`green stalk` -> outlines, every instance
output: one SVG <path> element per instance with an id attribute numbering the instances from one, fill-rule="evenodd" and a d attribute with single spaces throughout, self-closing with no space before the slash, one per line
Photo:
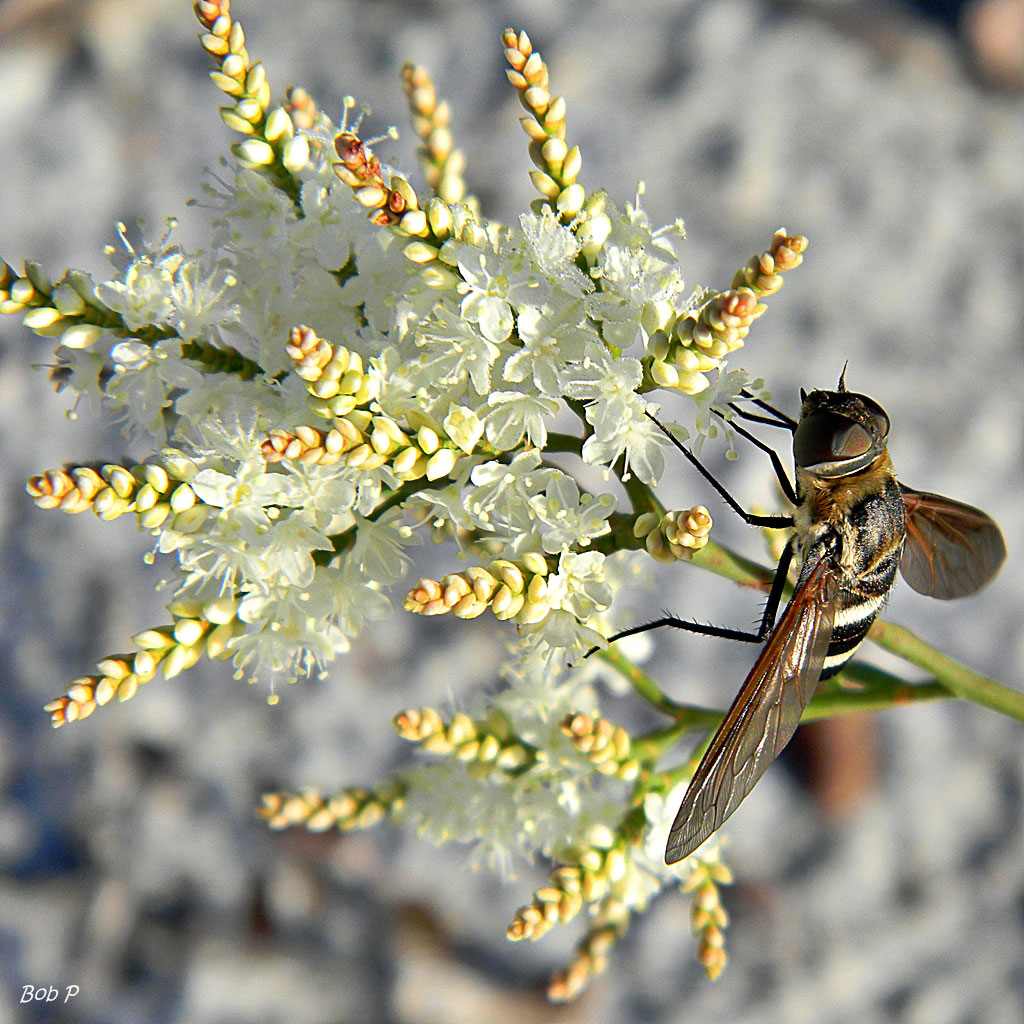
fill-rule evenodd
<path id="1" fill-rule="evenodd" d="M 933 648 L 904 627 L 886 621 L 876 621 L 869 634 L 879 645 L 927 671 L 958 697 L 1002 713 L 1024 723 L 1024 694 L 979 674 Z"/>

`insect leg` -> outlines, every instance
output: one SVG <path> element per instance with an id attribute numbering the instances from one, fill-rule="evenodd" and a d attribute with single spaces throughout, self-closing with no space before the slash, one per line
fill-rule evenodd
<path id="1" fill-rule="evenodd" d="M 731 422 L 730 426 L 736 433 L 745 438 L 769 456 L 775 472 L 784 493 L 790 502 L 794 505 L 798 504 L 797 495 L 777 452 L 736 422 Z M 757 417 L 756 422 L 768 422 L 765 418 Z"/>
<path id="2" fill-rule="evenodd" d="M 798 422 L 785 413 L 763 400 L 755 397 L 745 389 L 741 392 L 741 396 L 760 408 L 771 414 L 775 418 L 771 420 L 767 418 L 757 417 L 756 414 L 748 413 L 737 407 L 733 406 L 739 414 L 745 418 L 768 423 L 775 426 L 783 427 L 791 432 L 795 432 Z"/>
<path id="3" fill-rule="evenodd" d="M 619 632 L 608 638 L 609 644 L 622 638 L 663 627 L 671 627 L 709 636 L 754 643 L 763 643 L 774 628 L 776 617 L 793 555 L 794 542 L 791 538 L 783 550 L 775 574 L 759 627 L 756 632 L 736 630 L 693 621 L 681 620 L 674 616 L 666 616 L 648 623 Z"/>
<path id="4" fill-rule="evenodd" d="M 789 424 L 781 421 L 773 417 L 756 414 L 743 409 L 742 407 L 735 403 L 728 403 L 728 407 L 737 415 L 749 421 L 763 424 L 779 428 L 790 429 Z M 717 410 L 712 410 L 717 413 Z"/>
<path id="5" fill-rule="evenodd" d="M 714 476 L 704 467 L 700 461 L 651 414 L 647 413 L 648 417 L 654 422 L 677 448 L 714 488 L 731 508 L 749 525 L 763 527 L 785 528 L 793 525 L 792 517 L 783 515 L 758 515 L 747 512 Z"/>

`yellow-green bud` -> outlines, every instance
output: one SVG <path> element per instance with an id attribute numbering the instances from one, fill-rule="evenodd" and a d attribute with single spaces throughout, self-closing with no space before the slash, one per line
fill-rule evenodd
<path id="1" fill-rule="evenodd" d="M 568 184 L 559 194 L 555 202 L 556 207 L 563 216 L 569 218 L 573 217 L 582 209 L 586 196 L 585 189 L 578 183 Z"/>
<path id="2" fill-rule="evenodd" d="M 426 479 L 433 481 L 448 475 L 454 467 L 456 460 L 456 453 L 450 448 L 441 448 L 431 456 L 426 465 Z"/>
<path id="3" fill-rule="evenodd" d="M 429 230 L 427 216 L 422 210 L 414 209 L 407 212 L 402 216 L 399 225 L 400 229 L 407 234 L 413 236 L 422 237 L 427 235 Z"/>
<path id="4" fill-rule="evenodd" d="M 408 475 L 415 466 L 418 459 L 422 457 L 422 453 L 417 450 L 417 448 L 411 446 L 401 451 L 394 459 L 392 463 L 395 472 L 400 475 Z"/>
<path id="5" fill-rule="evenodd" d="M 263 106 L 256 97 L 243 97 L 236 103 L 235 110 L 238 115 L 247 120 L 254 125 L 262 118 L 264 110 Z"/>
<path id="6" fill-rule="evenodd" d="M 590 257 L 597 256 L 611 232 L 612 227 L 610 218 L 605 214 L 590 217 L 577 228 L 577 236 L 582 246 L 584 255 Z"/>
<path id="7" fill-rule="evenodd" d="M 62 334 L 60 343 L 68 348 L 78 350 L 86 349 L 98 341 L 102 334 L 102 330 L 99 326 L 90 324 L 75 324 L 64 330 Z"/>
<path id="8" fill-rule="evenodd" d="M 582 159 L 580 149 L 578 145 L 574 145 L 567 153 L 562 163 L 561 179 L 568 184 L 575 181 L 582 168 Z"/>
<path id="9" fill-rule="evenodd" d="M 710 385 L 710 381 L 703 373 L 697 372 L 686 372 L 679 375 L 677 386 L 684 394 L 695 395 L 700 393 L 707 389 Z"/>
<path id="10" fill-rule="evenodd" d="M 440 440 L 436 432 L 428 426 L 424 425 L 417 432 L 416 437 L 417 443 L 423 452 L 428 455 L 431 455 L 437 451 L 440 445 Z"/>
<path id="11" fill-rule="evenodd" d="M 556 137 L 550 137 L 542 144 L 540 152 L 544 160 L 548 166 L 556 169 L 560 168 L 568 152 L 568 147 L 563 139 Z"/>
<path id="12" fill-rule="evenodd" d="M 254 138 L 249 138 L 231 148 L 240 161 L 254 167 L 270 165 L 275 161 L 275 154 L 273 148 L 265 141 Z"/>
<path id="13" fill-rule="evenodd" d="M 174 624 L 173 631 L 174 639 L 180 644 L 187 646 L 193 646 L 201 640 L 204 632 L 204 625 L 195 619 L 180 619 Z"/>
<path id="14" fill-rule="evenodd" d="M 174 516 L 173 528 L 176 532 L 186 534 L 196 532 L 203 526 L 211 511 L 210 506 L 202 504 L 197 504 Z"/>
<path id="15" fill-rule="evenodd" d="M 26 305 L 35 297 L 36 291 L 31 281 L 23 277 L 15 280 L 11 286 L 9 295 L 12 301 L 21 305 Z"/>
<path id="16" fill-rule="evenodd" d="M 218 70 L 214 70 L 209 73 L 211 79 L 220 90 L 233 97 L 238 97 L 242 95 L 244 91 L 244 84 Z"/>
<path id="17" fill-rule="evenodd" d="M 547 560 L 540 552 L 527 552 L 522 558 L 523 566 L 530 572 L 537 576 L 546 576 L 549 571 Z"/>
<path id="18" fill-rule="evenodd" d="M 267 141 L 272 142 L 293 137 L 295 132 L 294 125 L 288 112 L 281 107 L 275 107 L 267 116 L 263 134 Z"/>
<path id="19" fill-rule="evenodd" d="M 532 170 L 530 174 L 531 181 L 538 192 L 546 198 L 550 200 L 554 200 L 558 197 L 561 190 L 560 186 L 551 176 L 540 170 Z"/>
<path id="20" fill-rule="evenodd" d="M 162 663 L 163 674 L 165 678 L 170 679 L 191 667 L 198 661 L 202 654 L 202 649 L 198 646 L 191 647 L 181 646 L 175 646 L 169 653 Z"/>
<path id="21" fill-rule="evenodd" d="M 452 229 L 452 220 L 451 213 L 446 203 L 435 197 L 428 202 L 427 209 L 428 220 L 432 233 L 436 238 L 443 239 L 449 235 Z"/>
<path id="22" fill-rule="evenodd" d="M 502 559 L 492 562 L 489 569 L 507 586 L 517 593 L 523 592 L 525 581 L 522 571 L 515 563 Z"/>
<path id="23" fill-rule="evenodd" d="M 387 198 L 387 191 L 380 185 L 372 184 L 363 186 L 357 189 L 354 194 L 356 201 L 366 208 L 373 209 L 381 207 L 385 202 Z"/>
<path id="24" fill-rule="evenodd" d="M 305 135 L 298 135 L 288 139 L 283 148 L 281 157 L 283 166 L 290 172 L 295 173 L 302 169 L 308 164 L 310 156 L 309 141 Z"/>
<path id="25" fill-rule="evenodd" d="M 85 300 L 78 291 L 66 284 L 56 286 L 52 294 L 52 301 L 63 316 L 73 316 L 82 314 L 86 308 Z"/>
<path id="26" fill-rule="evenodd" d="M 167 472 L 161 465 L 153 463 L 148 463 L 142 467 L 142 474 L 147 483 L 153 488 L 161 494 L 166 493 L 169 488 L 170 482 Z"/>
<path id="27" fill-rule="evenodd" d="M 171 514 L 171 511 L 168 505 L 164 503 L 159 503 L 147 509 L 139 511 L 138 520 L 139 526 L 145 530 L 155 530 L 160 528 L 164 524 Z"/>
<path id="28" fill-rule="evenodd" d="M 650 375 L 652 380 L 660 387 L 673 388 L 679 386 L 679 374 L 675 367 L 659 359 L 655 359 L 651 364 Z"/>
<path id="29" fill-rule="evenodd" d="M 422 264 L 431 262 L 437 258 L 439 251 L 437 247 L 421 241 L 414 241 L 406 245 L 403 251 L 407 259 L 414 263 Z"/>
<path id="30" fill-rule="evenodd" d="M 236 598 L 226 595 L 204 603 L 202 613 L 204 618 L 213 624 L 223 625 L 233 621 L 236 617 L 238 602 Z"/>
<path id="31" fill-rule="evenodd" d="M 220 115 L 225 124 L 233 130 L 245 135 L 252 136 L 255 130 L 251 122 L 238 114 L 234 108 L 220 108 Z"/>
<path id="32" fill-rule="evenodd" d="M 22 318 L 23 325 L 32 331 L 39 331 L 47 329 L 60 322 L 62 317 L 59 311 L 55 308 L 47 306 L 40 306 L 27 311 Z"/>

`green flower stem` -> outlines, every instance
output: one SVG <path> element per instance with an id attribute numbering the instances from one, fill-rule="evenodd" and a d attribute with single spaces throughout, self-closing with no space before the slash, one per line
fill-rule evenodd
<path id="1" fill-rule="evenodd" d="M 692 560 L 693 564 L 723 576 L 745 586 L 768 590 L 774 578 L 773 570 L 738 554 L 710 539 L 707 544 L 695 554 Z"/>
<path id="2" fill-rule="evenodd" d="M 686 728 L 705 725 L 714 724 L 710 719 L 701 719 L 698 714 L 709 714 L 721 719 L 720 713 L 677 703 L 666 696 L 652 677 L 613 647 L 598 651 L 594 655 L 607 663 L 628 680 L 635 692 L 658 710 L 685 724 Z"/>
<path id="3" fill-rule="evenodd" d="M 718 711 L 696 707 L 681 708 L 680 712 L 681 718 L 671 725 L 657 731 L 632 740 L 631 749 L 634 756 L 641 760 L 655 760 L 671 747 L 687 732 L 700 727 L 708 732 L 708 740 L 723 718 L 723 714 Z M 703 743 L 699 745 L 702 749 L 707 744 Z"/>
<path id="4" fill-rule="evenodd" d="M 547 432 L 547 442 L 544 447 L 544 452 L 558 452 L 571 453 L 581 457 L 584 439 L 575 435 L 556 432 Z"/>
<path id="5" fill-rule="evenodd" d="M 860 685 L 859 689 L 851 690 L 829 685 L 812 699 L 801 718 L 801 724 L 854 713 L 887 710 L 910 704 L 955 698 L 957 694 L 939 682 L 911 684 L 885 671 L 869 665 L 851 665 L 842 673 L 842 678 Z M 672 724 L 633 741 L 633 752 L 639 758 L 655 759 L 667 750 L 690 729 L 705 728 L 710 734 L 724 719 L 724 712 L 675 702 L 662 696 L 656 707 L 675 718 Z M 641 695 L 646 697 L 653 683 L 638 669 L 628 676 L 636 689 L 638 680 L 644 689 Z M 697 749 L 702 753 L 706 742 Z"/>
<path id="6" fill-rule="evenodd" d="M 807 707 L 801 719 L 801 724 L 854 713 L 890 710 L 911 703 L 925 703 L 946 699 L 952 699 L 955 695 L 941 683 L 910 684 L 895 678 L 892 687 L 885 690 L 845 691 L 817 694 Z"/>
<path id="7" fill-rule="evenodd" d="M 182 341 L 181 346 L 181 358 L 201 363 L 205 369 L 217 372 L 236 374 L 244 380 L 248 380 L 264 373 L 260 365 L 229 346 L 214 345 L 208 342 Z"/>
<path id="8" fill-rule="evenodd" d="M 981 675 L 934 649 L 904 627 L 884 621 L 875 621 L 869 634 L 879 645 L 929 672 L 941 683 L 958 697 L 1002 713 L 1024 723 L 1024 694 Z"/>

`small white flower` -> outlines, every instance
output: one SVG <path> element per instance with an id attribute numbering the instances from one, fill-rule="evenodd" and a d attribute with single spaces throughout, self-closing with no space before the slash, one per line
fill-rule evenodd
<path id="1" fill-rule="evenodd" d="M 472 454 L 485 428 L 484 422 L 475 411 L 462 405 L 452 403 L 449 407 L 448 412 L 443 421 L 442 425 L 446 433 L 465 454 Z"/>
<path id="2" fill-rule="evenodd" d="M 491 342 L 499 343 L 507 339 L 515 323 L 514 309 L 521 306 L 538 305 L 546 301 L 551 288 L 533 273 L 521 255 L 513 253 L 505 254 L 486 253 L 465 244 L 456 250 L 458 268 L 463 280 L 458 289 L 462 293 L 461 314 L 467 320 L 477 323 L 483 336 Z"/>
<path id="3" fill-rule="evenodd" d="M 566 368 L 562 375 L 562 385 L 568 396 L 592 401 L 586 407 L 587 418 L 595 430 L 582 447 L 584 460 L 594 464 L 611 465 L 623 454 L 629 470 L 645 483 L 655 485 L 664 471 L 664 446 L 667 442 L 656 425 L 646 415 L 646 404 L 634 391 L 640 384 L 641 372 L 639 361 L 629 358 L 614 359 L 606 349 L 591 345 L 583 362 Z"/>
<path id="4" fill-rule="evenodd" d="M 511 383 L 522 383 L 532 378 L 533 384 L 545 395 L 556 397 L 560 395 L 559 375 L 569 362 L 584 360 L 588 344 L 598 344 L 600 340 L 592 324 L 587 323 L 582 303 L 557 293 L 545 307 L 526 307 L 520 311 L 517 321 L 518 333 L 522 346 L 514 351 L 504 364 L 503 373 L 505 380 Z"/>
<path id="5" fill-rule="evenodd" d="M 120 342 L 111 349 L 110 355 L 114 365 L 114 374 L 106 385 L 104 397 L 120 414 L 126 425 L 126 431 L 132 439 L 143 437 L 159 446 L 167 441 L 167 413 L 172 403 L 171 394 L 178 389 L 197 389 L 203 377 L 198 369 L 180 358 L 180 342 L 173 338 L 149 345 L 134 341 Z"/>
<path id="6" fill-rule="evenodd" d="M 350 561 L 367 579 L 382 585 L 390 585 L 404 575 L 411 565 L 411 558 L 404 548 L 420 544 L 422 539 L 402 524 L 402 510 L 395 507 L 373 521 L 357 515 L 355 519 L 356 533 Z"/>
<path id="7" fill-rule="evenodd" d="M 559 411 L 559 405 L 554 399 L 515 392 L 495 391 L 488 396 L 488 404 L 493 410 L 487 414 L 486 425 L 487 440 L 499 451 L 508 451 L 517 446 L 525 434 L 530 444 L 538 448 L 544 448 L 547 438 L 546 417 L 552 417 Z"/>
<path id="8" fill-rule="evenodd" d="M 544 550 L 551 554 L 556 554 L 575 545 L 586 546 L 590 540 L 609 532 L 608 518 L 615 509 L 615 499 L 609 494 L 601 494 L 595 499 L 589 494 L 581 494 L 577 483 L 564 473 L 551 479 L 542 495 L 536 495 L 530 499 L 530 506 L 541 525 Z"/>
<path id="9" fill-rule="evenodd" d="M 570 228 L 562 224 L 558 214 L 546 206 L 540 213 L 527 212 L 520 216 L 520 222 L 528 253 L 538 269 L 564 292 L 577 298 L 593 290 L 593 283 L 579 268 L 575 262 L 580 249 L 580 242 Z"/>
<path id="10" fill-rule="evenodd" d="M 489 392 L 491 367 L 502 351 L 499 346 L 483 334 L 476 323 L 465 318 L 456 310 L 445 305 L 436 308 L 430 318 L 417 329 L 417 343 L 422 349 L 422 366 L 429 370 L 436 386 L 444 387 L 458 396 L 458 386 L 470 382 L 478 395 L 484 396 Z"/>
<path id="11" fill-rule="evenodd" d="M 232 293 L 239 281 L 226 262 L 206 269 L 199 261 L 185 261 L 178 269 L 172 280 L 169 298 L 173 311 L 169 318 L 179 337 L 187 341 L 195 339 L 206 340 L 217 335 L 222 326 L 237 319 L 238 307 Z"/>
<path id="12" fill-rule="evenodd" d="M 140 329 L 149 325 L 163 325 L 173 317 L 174 307 L 172 293 L 174 275 L 185 259 L 180 251 L 174 250 L 163 255 L 155 261 L 139 259 L 131 263 L 125 272 L 122 280 L 112 280 L 96 285 L 96 296 L 105 304 L 120 315 L 130 329 Z"/>
<path id="13" fill-rule="evenodd" d="M 580 554 L 565 550 L 560 557 L 557 571 L 546 578 L 548 602 L 555 608 L 565 609 L 578 619 L 584 620 L 593 614 L 607 609 L 612 600 L 612 593 L 606 582 L 604 572 L 604 555 L 593 551 Z"/>
<path id="14" fill-rule="evenodd" d="M 496 516 L 508 523 L 522 522 L 528 529 L 533 517 L 529 503 L 532 496 L 544 489 L 549 481 L 562 473 L 555 468 L 541 468 L 541 456 L 536 450 L 517 454 L 508 465 L 493 460 L 474 467 L 470 478 L 475 488 L 466 498 L 466 508 L 483 523 L 489 522 Z"/>

